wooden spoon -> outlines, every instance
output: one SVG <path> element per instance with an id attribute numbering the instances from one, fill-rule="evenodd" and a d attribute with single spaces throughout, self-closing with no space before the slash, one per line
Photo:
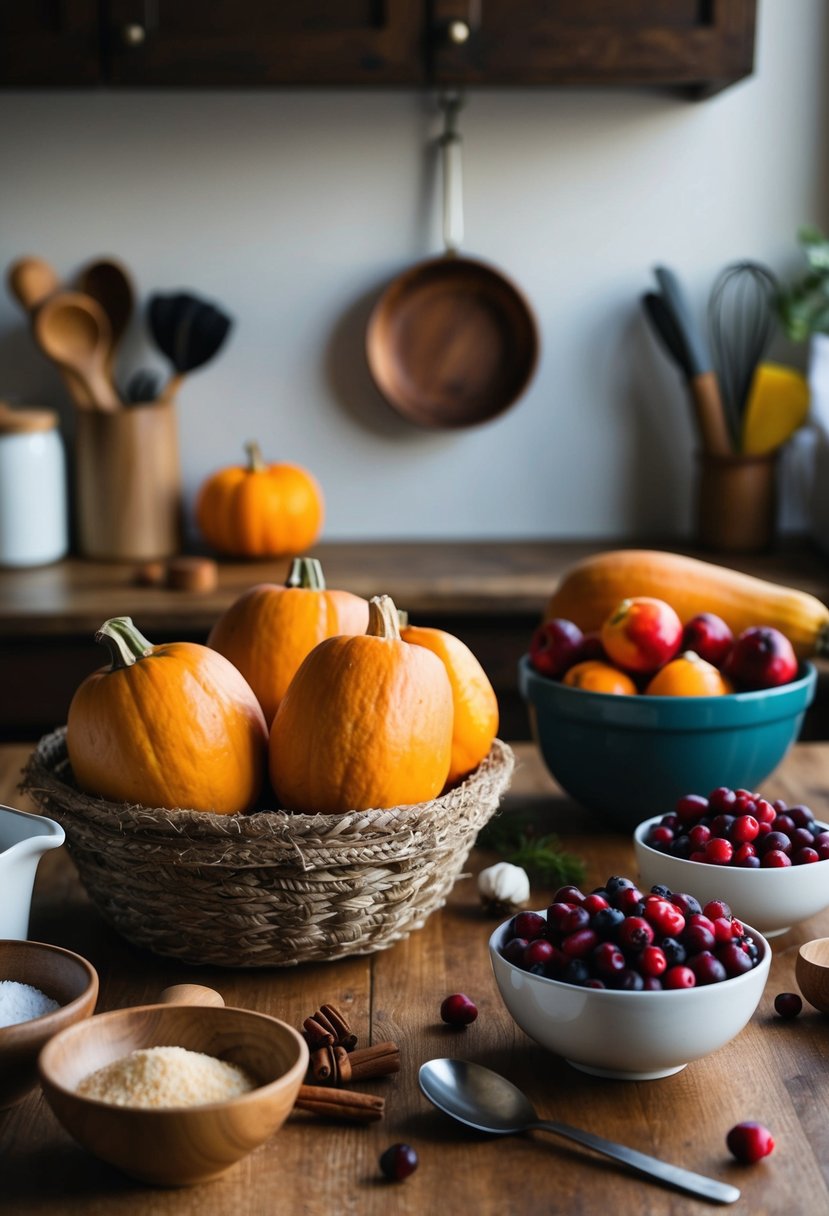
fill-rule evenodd
<path id="1" fill-rule="evenodd" d="M 10 293 L 18 302 L 33 325 L 36 312 L 46 300 L 61 289 L 61 283 L 53 267 L 43 259 L 33 256 L 25 256 L 14 262 L 7 271 L 7 283 Z M 64 382 L 74 404 L 81 408 L 91 408 L 94 404 L 81 381 L 67 369 L 61 369 Z"/>
<path id="2" fill-rule="evenodd" d="M 107 361 L 112 341 L 110 324 L 105 313 L 97 301 L 82 293 L 62 291 L 53 295 L 41 305 L 33 320 L 35 337 L 44 353 L 61 368 L 70 372 L 85 386 L 94 407 L 103 410 L 113 410 L 118 408 L 120 401 L 107 370 Z"/>
<path id="3" fill-rule="evenodd" d="M 132 279 L 125 267 L 114 259 L 100 259 L 90 263 L 81 270 L 78 277 L 79 290 L 97 301 L 106 313 L 111 329 L 111 343 L 107 363 L 107 372 L 112 374 L 117 348 L 133 314 L 135 295 Z"/>

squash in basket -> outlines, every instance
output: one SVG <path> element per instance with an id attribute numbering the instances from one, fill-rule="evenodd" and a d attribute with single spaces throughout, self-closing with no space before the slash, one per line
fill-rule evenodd
<path id="1" fill-rule="evenodd" d="M 452 691 L 447 671 L 440 659 L 425 648 L 402 642 L 396 609 L 388 595 L 370 600 L 368 632 L 360 636 L 339 636 L 323 640 L 304 660 L 283 698 L 273 722 L 270 737 L 270 776 L 280 804 L 289 810 L 335 814 L 426 802 L 442 791 L 450 769 L 453 719 Z"/>
<path id="2" fill-rule="evenodd" d="M 84 679 L 70 703 L 67 726 L 67 750 L 74 777 L 80 789 L 109 799 L 158 808 L 181 808 L 226 814 L 248 811 L 258 797 L 266 771 L 267 729 L 260 705 L 243 676 L 226 658 L 205 646 L 186 642 L 151 645 L 128 617 L 109 619 L 96 634 L 96 640 L 108 646 L 111 664 Z"/>
<path id="3" fill-rule="evenodd" d="M 319 560 L 304 557 L 294 559 L 285 586 L 263 583 L 250 588 L 234 601 L 214 625 L 206 643 L 230 660 L 244 676 L 258 697 L 269 726 L 293 676 L 304 658 L 320 641 L 338 634 L 363 634 L 368 626 L 368 602 L 346 591 L 327 589 Z"/>
<path id="4" fill-rule="evenodd" d="M 322 491 L 312 475 L 298 466 L 290 464 L 266 464 L 257 443 L 249 442 L 244 446 L 248 456 L 247 466 L 231 466 L 220 470 L 208 477 L 200 489 L 195 506 L 196 523 L 207 542 L 220 553 L 243 557 L 271 557 L 290 556 L 301 553 L 314 543 L 322 528 L 324 509 Z"/>
<path id="5" fill-rule="evenodd" d="M 453 695 L 454 717 L 451 761 L 448 784 L 454 784 L 475 769 L 489 753 L 499 725 L 499 708 L 495 692 L 479 661 L 466 644 L 452 634 L 436 628 L 422 627 L 401 623 L 401 639 L 407 643 L 422 646 L 436 654 L 442 661 L 449 677 Z"/>

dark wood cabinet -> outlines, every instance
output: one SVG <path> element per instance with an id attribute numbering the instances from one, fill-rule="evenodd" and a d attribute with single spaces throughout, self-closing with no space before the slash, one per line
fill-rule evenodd
<path id="1" fill-rule="evenodd" d="M 278 0 L 41 0 L 0 0 L 0 86 L 202 87 L 361 86 L 457 87 L 474 86 L 618 86 L 679 88 L 696 97 L 712 93 L 751 73 L 753 66 L 756 0 Z"/>

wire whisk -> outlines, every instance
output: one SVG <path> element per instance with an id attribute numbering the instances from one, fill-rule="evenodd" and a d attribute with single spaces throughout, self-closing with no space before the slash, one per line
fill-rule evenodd
<path id="1" fill-rule="evenodd" d="M 726 266 L 714 281 L 709 298 L 707 315 L 712 354 L 735 445 L 739 443 L 742 417 L 755 371 L 769 346 L 776 325 L 779 282 L 769 268 L 758 262 L 744 260 Z"/>

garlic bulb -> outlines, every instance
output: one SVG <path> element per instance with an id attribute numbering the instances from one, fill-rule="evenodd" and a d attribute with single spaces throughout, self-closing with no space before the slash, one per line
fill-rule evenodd
<path id="1" fill-rule="evenodd" d="M 530 885 L 528 876 L 524 869 L 507 862 L 500 862 L 482 871 L 478 877 L 478 890 L 484 907 L 490 912 L 494 913 L 514 912 L 526 905 L 530 895 Z"/>

